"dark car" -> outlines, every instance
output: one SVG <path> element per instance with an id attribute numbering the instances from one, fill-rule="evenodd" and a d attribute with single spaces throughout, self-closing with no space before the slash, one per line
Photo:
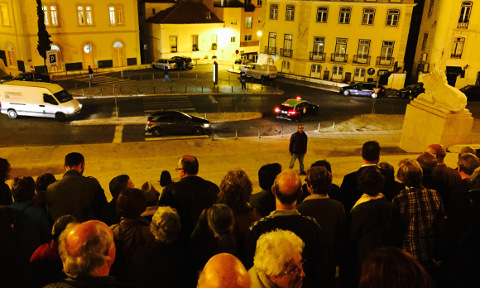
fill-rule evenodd
<path id="1" fill-rule="evenodd" d="M 480 86 L 478 85 L 468 85 L 464 87 L 459 90 L 464 93 L 466 95 L 467 99 L 467 100 L 476 101 L 480 100 Z"/>
<path id="2" fill-rule="evenodd" d="M 276 118 L 291 120 L 300 121 L 306 116 L 311 115 L 316 115 L 320 107 L 317 105 L 301 99 L 301 97 L 295 97 L 297 98 L 292 98 L 285 101 L 279 106 L 274 108 L 274 111 L 276 115 Z"/>
<path id="3" fill-rule="evenodd" d="M 43 82 L 50 83 L 51 81 L 51 79 L 49 75 L 42 74 L 35 72 L 24 72 L 26 73 L 21 73 L 14 77 L 13 80 L 27 81 L 38 82 Z"/>
<path id="4" fill-rule="evenodd" d="M 407 97 L 411 100 L 415 98 L 420 94 L 425 92 L 424 86 L 422 82 L 418 82 L 420 83 L 417 83 L 409 85 L 398 91 L 397 92 L 397 96 L 398 96 L 402 98 L 407 98 Z"/>
<path id="5" fill-rule="evenodd" d="M 184 70 L 187 69 L 192 69 L 194 66 L 190 57 L 182 56 L 175 56 L 171 58 L 176 64 L 178 69 Z"/>
<path id="6" fill-rule="evenodd" d="M 374 98 L 380 97 L 385 95 L 385 88 L 381 85 L 377 85 L 377 83 L 361 82 L 359 83 L 355 83 L 351 85 L 342 87 L 339 91 L 340 94 L 347 96 L 368 96 Z"/>
<path id="7" fill-rule="evenodd" d="M 155 136 L 178 134 L 190 134 L 197 135 L 208 134 L 210 131 L 210 122 L 206 119 L 190 115 L 183 112 L 175 111 L 160 111 L 152 114 L 148 117 L 147 123 L 145 128 L 145 132 L 150 133 Z"/>

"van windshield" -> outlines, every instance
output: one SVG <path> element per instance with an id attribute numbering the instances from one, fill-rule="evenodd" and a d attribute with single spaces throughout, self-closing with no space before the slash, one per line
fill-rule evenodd
<path id="1" fill-rule="evenodd" d="M 61 91 L 56 93 L 54 93 L 55 98 L 61 103 L 64 103 L 69 101 L 73 99 L 72 95 L 66 91 L 64 90 Z"/>

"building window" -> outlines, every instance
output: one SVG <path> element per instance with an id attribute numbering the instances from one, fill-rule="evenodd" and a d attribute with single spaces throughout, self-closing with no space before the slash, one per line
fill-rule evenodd
<path id="1" fill-rule="evenodd" d="M 371 40 L 361 39 L 359 41 L 357 55 L 357 62 L 360 63 L 367 63 L 368 61 L 369 49 Z"/>
<path id="2" fill-rule="evenodd" d="M 394 46 L 394 41 L 383 41 L 382 46 L 380 60 L 385 60 L 389 61 L 392 59 Z"/>
<path id="3" fill-rule="evenodd" d="M 92 16 L 93 11 L 92 6 L 77 6 L 78 18 L 78 24 L 83 26 L 88 25 L 93 25 L 93 14 Z"/>
<path id="4" fill-rule="evenodd" d="M 192 35 L 192 51 L 199 51 L 198 42 L 198 35 Z"/>
<path id="5" fill-rule="evenodd" d="M 169 38 L 170 48 L 171 46 L 170 51 L 173 52 L 177 52 L 177 36 L 170 36 Z"/>
<path id="6" fill-rule="evenodd" d="M 398 26 L 398 24 L 400 12 L 398 9 L 389 9 L 387 13 L 387 17 L 386 26 Z"/>
<path id="7" fill-rule="evenodd" d="M 155 8 L 152 8 L 152 15 L 153 15 L 157 14 L 154 12 L 156 12 Z"/>
<path id="8" fill-rule="evenodd" d="M 319 64 L 312 64 L 311 67 L 311 72 L 310 77 L 319 78 L 321 77 L 321 72 L 322 66 Z"/>
<path id="9" fill-rule="evenodd" d="M 245 41 L 251 41 L 252 39 L 252 35 L 248 34 L 247 36 L 247 33 L 244 37 Z"/>
<path id="10" fill-rule="evenodd" d="M 281 71 L 285 73 L 289 73 L 290 67 L 290 62 L 285 60 L 281 62 L 283 63 L 282 64 Z"/>
<path id="11" fill-rule="evenodd" d="M 231 43 L 234 43 L 236 39 L 236 37 L 231 37 Z"/>
<path id="12" fill-rule="evenodd" d="M 252 17 L 245 17 L 245 28 L 247 29 L 251 29 L 252 27 Z"/>
<path id="13" fill-rule="evenodd" d="M 7 67 L 17 67 L 17 62 L 15 53 L 14 48 L 12 44 L 9 44 L 6 49 L 6 53 L 7 63 L 5 63 Z"/>
<path id="14" fill-rule="evenodd" d="M 292 57 L 293 52 L 292 49 L 292 44 L 293 36 L 290 34 L 285 34 L 284 36 L 283 51 L 282 55 L 285 57 Z"/>
<path id="15" fill-rule="evenodd" d="M 266 53 L 272 55 L 276 54 L 276 34 L 278 33 L 274 32 L 269 32 L 268 45 L 266 48 Z"/>
<path id="16" fill-rule="evenodd" d="M 318 7 L 317 9 L 317 13 L 316 22 L 319 23 L 325 23 L 327 22 L 328 12 L 328 8 L 326 7 Z"/>
<path id="17" fill-rule="evenodd" d="M 58 26 L 58 22 L 57 7 L 54 5 L 50 5 L 46 6 L 42 6 L 42 10 L 44 11 L 44 22 L 46 26 Z"/>
<path id="18" fill-rule="evenodd" d="M 366 70 L 365 68 L 356 68 L 354 71 L 354 78 L 360 78 L 364 79 L 365 78 L 365 74 Z"/>
<path id="19" fill-rule="evenodd" d="M 237 18 L 231 18 L 231 25 L 237 25 Z"/>
<path id="20" fill-rule="evenodd" d="M 428 14 L 429 19 L 432 15 L 433 13 L 434 4 L 434 0 L 430 0 L 430 1 L 429 9 Z"/>
<path id="21" fill-rule="evenodd" d="M 347 54 L 346 53 L 347 43 L 348 39 L 344 38 L 337 38 L 336 41 L 335 51 L 335 55 L 338 56 L 342 57 Z"/>
<path id="22" fill-rule="evenodd" d="M 0 3 L 0 26 L 10 26 L 10 21 L 8 7 L 6 3 Z"/>
<path id="23" fill-rule="evenodd" d="M 351 8 L 345 7 L 344 7 L 340 9 L 339 18 L 339 23 L 344 24 L 348 24 L 350 23 L 351 13 Z"/>
<path id="24" fill-rule="evenodd" d="M 257 0 L 257 6 L 262 6 L 262 0 Z"/>
<path id="25" fill-rule="evenodd" d="M 313 50 L 313 54 L 315 55 L 319 55 L 324 53 L 325 42 L 325 38 L 324 37 L 320 37 L 316 36 L 314 37 Z"/>
<path id="26" fill-rule="evenodd" d="M 366 8 L 363 10 L 363 14 L 362 25 L 373 25 L 374 21 L 375 13 L 375 9 L 371 8 Z"/>
<path id="27" fill-rule="evenodd" d="M 211 48 L 213 48 L 210 50 L 217 50 L 217 36 L 216 34 L 212 34 L 211 37 L 212 44 Z"/>
<path id="28" fill-rule="evenodd" d="M 121 6 L 111 6 L 109 7 L 110 25 L 114 26 L 117 25 L 123 25 L 124 23 L 123 7 Z"/>
<path id="29" fill-rule="evenodd" d="M 457 26 L 459 28 L 468 28 L 469 21 L 473 3 L 469 1 L 464 1 L 466 2 L 462 2 L 461 10 L 460 15 Z"/>
<path id="30" fill-rule="evenodd" d="M 278 4 L 271 4 L 270 7 L 270 19 L 273 20 L 277 20 L 278 18 Z"/>
<path id="31" fill-rule="evenodd" d="M 285 20 L 288 21 L 294 21 L 295 7 L 294 5 L 287 5 L 286 8 L 286 16 Z"/>
<path id="32" fill-rule="evenodd" d="M 342 77 L 343 75 L 343 67 L 341 66 L 333 66 L 332 72 L 332 76 L 337 79 Z M 341 76 L 339 77 L 334 77 L 336 76 Z"/>
<path id="33" fill-rule="evenodd" d="M 424 33 L 424 35 L 421 48 L 422 51 L 425 51 L 427 43 L 428 35 L 428 33 Z"/>
<path id="34" fill-rule="evenodd" d="M 452 52 L 451 58 L 461 58 L 462 56 L 464 46 L 465 38 L 463 37 L 458 37 L 454 39 L 454 40 Z"/>

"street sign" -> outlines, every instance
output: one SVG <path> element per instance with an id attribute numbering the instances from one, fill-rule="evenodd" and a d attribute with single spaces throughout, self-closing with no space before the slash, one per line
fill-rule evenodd
<path id="1" fill-rule="evenodd" d="M 58 62 L 57 51 L 55 50 L 48 50 L 46 53 L 48 66 L 50 67 L 54 67 L 57 66 Z"/>

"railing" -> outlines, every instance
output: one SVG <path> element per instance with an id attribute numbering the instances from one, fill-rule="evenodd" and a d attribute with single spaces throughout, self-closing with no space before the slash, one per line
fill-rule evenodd
<path id="1" fill-rule="evenodd" d="M 376 60 L 376 65 L 381 66 L 393 66 L 394 62 L 394 57 L 388 57 L 378 56 Z"/>
<path id="2" fill-rule="evenodd" d="M 265 54 L 275 55 L 276 53 L 276 47 L 273 47 L 265 46 Z"/>
<path id="3" fill-rule="evenodd" d="M 452 53 L 451 56 L 451 58 L 460 59 L 461 59 L 462 55 L 462 53 L 458 54 L 459 53 Z"/>
<path id="4" fill-rule="evenodd" d="M 468 27 L 469 22 L 458 22 L 457 24 L 457 28 L 465 29 L 469 28 Z"/>
<path id="5" fill-rule="evenodd" d="M 331 53 L 331 62 L 344 62 L 346 63 L 348 59 L 348 54 L 335 53 Z"/>
<path id="6" fill-rule="evenodd" d="M 280 55 L 284 56 L 285 57 L 289 57 L 291 58 L 293 54 L 293 50 L 289 49 L 282 49 L 281 47 L 280 51 Z"/>
<path id="7" fill-rule="evenodd" d="M 354 55 L 353 58 L 353 63 L 362 64 L 370 64 L 371 56 L 365 55 Z"/>
<path id="8" fill-rule="evenodd" d="M 317 61 L 324 62 L 325 60 L 326 53 L 321 52 L 317 51 L 310 51 L 309 55 L 309 59 L 312 60 Z"/>
<path id="9" fill-rule="evenodd" d="M 240 42 L 240 47 L 258 46 L 259 45 L 259 41 L 258 40 L 256 41 L 248 41 Z"/>
<path id="10" fill-rule="evenodd" d="M 171 46 L 171 52 L 177 52 L 177 47 L 175 46 Z"/>

